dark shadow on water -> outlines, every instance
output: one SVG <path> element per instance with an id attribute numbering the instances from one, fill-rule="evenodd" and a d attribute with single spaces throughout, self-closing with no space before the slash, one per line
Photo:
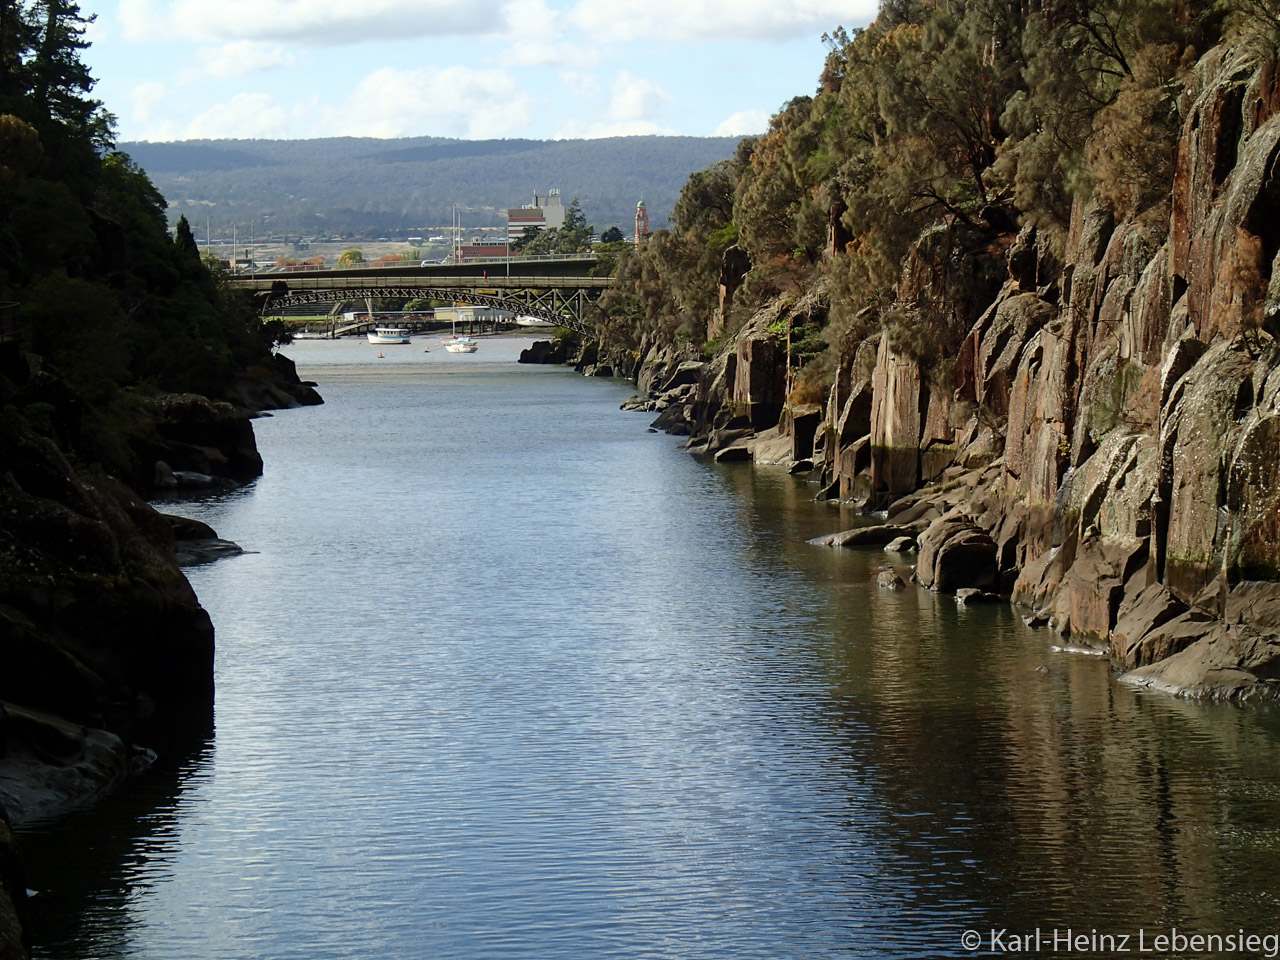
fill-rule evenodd
<path id="1" fill-rule="evenodd" d="M 171 724 L 163 734 L 153 729 L 147 742 L 157 748 L 158 758 L 154 764 L 97 805 L 56 819 L 29 824 L 17 831 L 31 889 L 36 892 L 29 901 L 33 958 L 93 958 L 101 960 L 132 955 L 135 941 L 131 901 L 144 889 L 163 880 L 172 859 L 179 851 L 182 808 L 191 802 L 189 794 L 206 777 L 214 751 L 212 717 L 200 716 Z"/>

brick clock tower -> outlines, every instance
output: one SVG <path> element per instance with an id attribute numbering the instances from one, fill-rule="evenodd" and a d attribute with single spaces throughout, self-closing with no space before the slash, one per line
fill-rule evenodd
<path id="1" fill-rule="evenodd" d="M 637 204 L 635 216 L 635 238 L 634 242 L 637 247 L 640 244 L 643 237 L 649 233 L 649 224 L 647 210 L 644 200 L 640 200 Z"/>

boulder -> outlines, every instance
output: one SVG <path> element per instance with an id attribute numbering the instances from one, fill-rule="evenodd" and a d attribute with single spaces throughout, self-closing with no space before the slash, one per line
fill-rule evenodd
<path id="1" fill-rule="evenodd" d="M 950 514 L 931 523 L 919 537 L 919 557 L 916 569 L 919 585 L 938 592 L 952 593 L 966 587 L 993 590 L 999 585 L 996 547 L 991 537 L 962 515 Z"/>
<path id="2" fill-rule="evenodd" d="M 64 813 L 102 797 L 118 786 L 130 773 L 139 772 L 154 758 L 153 754 L 131 750 L 116 734 L 70 722 L 53 714 L 0 701 L 0 722 L 5 750 L 0 768 L 0 804 L 17 824 L 37 818 Z"/>
<path id="3" fill-rule="evenodd" d="M 1065 571 L 1051 608 L 1062 633 L 1107 641 L 1116 622 L 1127 579 L 1146 559 L 1146 543 L 1141 541 L 1124 542 L 1087 538 L 1080 544 L 1073 562 Z"/>
<path id="4" fill-rule="evenodd" d="M 919 528 L 889 524 L 883 524 L 860 527 L 811 539 L 809 544 L 834 547 L 871 546 L 882 546 L 894 540 L 904 537 L 914 538 L 919 531 Z"/>
<path id="5" fill-rule="evenodd" d="M 721 463 L 738 462 L 750 462 L 753 457 L 751 447 L 746 444 L 736 444 L 720 448 L 714 455 L 714 460 Z"/>
<path id="6" fill-rule="evenodd" d="M 1157 582 L 1124 597 L 1117 612 L 1117 621 L 1111 632 L 1112 653 L 1118 661 L 1129 667 L 1141 666 L 1170 655 L 1187 644 L 1179 645 L 1174 637 L 1180 635 L 1175 631 L 1166 631 L 1159 638 L 1154 631 L 1187 612 L 1187 607 L 1171 594 L 1163 584 Z"/>
<path id="7" fill-rule="evenodd" d="M 295 362 L 278 351 L 265 362 L 250 368 L 229 387 L 226 398 L 232 404 L 253 412 L 276 409 L 284 409 L 323 404 L 323 399 L 314 388 L 314 383 L 301 381 L 297 374 Z"/>
<path id="8" fill-rule="evenodd" d="M 1177 653 L 1152 664 L 1137 668 L 1121 676 L 1121 682 L 1191 699 L 1245 703 L 1274 702 L 1280 699 L 1280 685 L 1275 679 L 1262 677 L 1243 666 L 1233 637 L 1224 625 L 1216 624 L 1206 634 Z M 1276 650 L 1272 648 L 1269 662 L 1274 663 Z"/>
<path id="9" fill-rule="evenodd" d="M 698 361 L 682 361 L 665 378 L 658 392 L 663 393 L 670 392 L 684 386 L 693 386 L 697 384 L 707 366 L 706 362 Z"/>
<path id="10" fill-rule="evenodd" d="M 171 475 L 179 485 L 202 486 L 201 475 L 215 479 L 220 485 L 234 486 L 261 476 L 263 466 L 249 415 L 245 410 L 226 402 L 209 400 L 196 394 L 171 394 L 150 398 L 137 398 L 138 415 L 136 430 L 128 441 L 140 465 L 133 485 L 146 492 L 154 490 L 154 483 Z"/>
<path id="11" fill-rule="evenodd" d="M 882 589 L 892 590 L 896 591 L 905 589 L 907 585 L 895 571 L 887 569 L 879 572 L 877 579 L 877 586 Z"/>
<path id="12" fill-rule="evenodd" d="M 914 552 L 917 548 L 917 544 L 915 538 L 907 536 L 900 536 L 889 542 L 884 548 L 886 552 L 900 553 L 907 552 Z"/>

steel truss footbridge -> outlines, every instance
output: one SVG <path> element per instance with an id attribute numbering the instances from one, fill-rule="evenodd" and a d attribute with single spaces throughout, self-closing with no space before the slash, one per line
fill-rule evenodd
<path id="1" fill-rule="evenodd" d="M 278 268 L 234 275 L 230 281 L 232 287 L 254 295 L 264 316 L 290 306 L 374 299 L 430 299 L 492 307 L 543 320 L 587 334 L 590 307 L 613 282 L 610 278 L 589 275 L 597 260 L 591 256 L 498 259 L 454 265 L 434 264 L 375 264 L 328 269 Z"/>

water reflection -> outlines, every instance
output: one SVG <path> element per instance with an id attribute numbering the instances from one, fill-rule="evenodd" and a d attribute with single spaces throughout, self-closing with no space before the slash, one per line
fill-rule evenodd
<path id="1" fill-rule="evenodd" d="M 974 929 L 1193 927 L 1208 932 L 1279 925 L 1275 861 L 1280 792 L 1276 714 L 1200 707 L 1117 686 L 1103 661 L 1052 653 L 1051 639 L 1002 606 L 966 608 L 924 591 L 876 589 L 883 550 L 813 548 L 807 539 L 860 522 L 784 472 L 698 462 L 603 398 L 625 386 L 478 367 L 437 381 L 426 367 L 403 377 L 345 374 L 326 385 L 327 405 L 261 423 L 268 474 L 248 492 L 187 506 L 254 553 L 192 572 L 218 627 L 218 737 L 157 794 L 122 797 L 123 819 L 104 809 L 42 839 L 38 885 L 64 892 L 42 903 L 40 957 L 329 958 L 361 957 L 732 958 L 965 956 L 959 932 Z M 102 851 L 93 864 L 71 857 L 81 846 Z M 56 933 L 74 915 L 74 936 Z"/>
<path id="2" fill-rule="evenodd" d="M 160 760 L 126 790 L 109 798 L 93 810 L 79 811 L 57 821 L 38 821 L 27 825 L 18 833 L 35 896 L 31 903 L 32 935 L 37 955 L 83 958 L 129 955 L 146 911 L 135 908 L 172 877 L 182 852 L 182 823 L 191 817 L 211 764 L 213 746 L 211 737 L 183 748 L 171 742 Z"/>
<path id="3" fill-rule="evenodd" d="M 1280 793 L 1280 725 L 1275 712 L 1202 705 L 1141 692 L 1115 683 L 1104 661 L 1052 652 L 1049 633 L 1027 629 L 1007 607 L 958 608 L 951 600 L 917 591 L 876 590 L 874 573 L 888 562 L 876 548 L 835 551 L 803 545 L 808 537 L 853 524 L 797 500 L 795 481 L 780 474 L 722 468 L 723 483 L 752 505 L 741 514 L 766 532 L 783 529 L 787 564 L 822 585 L 831 641 L 814 661 L 827 667 L 834 732 L 848 734 L 850 753 L 869 763 L 885 816 L 877 830 L 892 849 L 895 868 L 911 878 L 918 911 L 971 904 L 968 924 L 976 928 L 1108 930 L 1122 932 L 1183 930 L 1264 933 L 1280 925 L 1280 830 L 1275 821 Z"/>

